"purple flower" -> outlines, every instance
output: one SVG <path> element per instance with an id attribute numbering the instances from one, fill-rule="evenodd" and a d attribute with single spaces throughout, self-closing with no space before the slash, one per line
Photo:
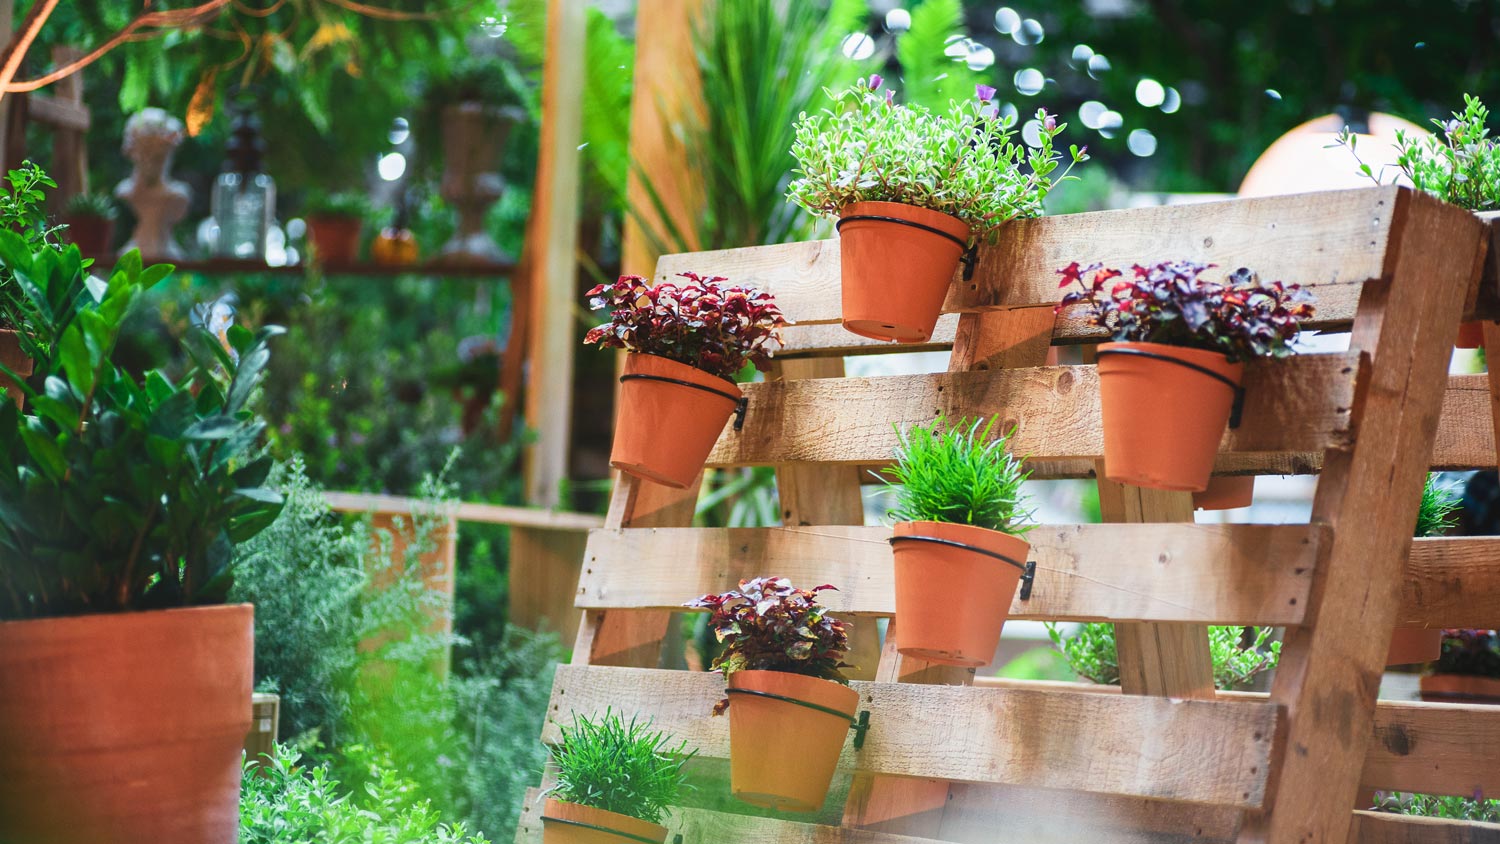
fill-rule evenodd
<path id="1" fill-rule="evenodd" d="M 869 87 L 872 91 L 877 90 L 880 88 L 883 82 L 883 78 L 877 74 L 872 74 L 869 78 Z"/>
<path id="2" fill-rule="evenodd" d="M 1050 114 L 1046 114 L 1044 121 L 1044 128 L 1048 131 L 1054 131 L 1057 126 L 1057 121 L 1055 115 Z"/>
<path id="3" fill-rule="evenodd" d="M 996 88 L 982 84 L 976 84 L 976 92 L 978 99 L 982 102 L 989 102 L 994 96 L 996 92 Z"/>

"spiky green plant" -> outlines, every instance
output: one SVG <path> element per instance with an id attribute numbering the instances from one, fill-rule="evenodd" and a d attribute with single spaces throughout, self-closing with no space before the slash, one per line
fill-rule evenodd
<path id="1" fill-rule="evenodd" d="M 1021 536 L 1032 527 L 1024 523 L 1032 513 L 1023 507 L 1022 484 L 1031 474 L 1022 468 L 1022 461 L 1007 451 L 1013 431 L 993 434 L 998 418 L 962 420 L 950 425 L 942 415 L 928 425 L 917 425 L 904 432 L 899 429 L 894 465 L 887 471 L 887 485 L 895 491 L 896 505 L 888 514 L 896 522 L 932 521 L 971 525 Z"/>
<path id="2" fill-rule="evenodd" d="M 1429 474 L 1424 485 L 1414 535 L 1418 537 L 1428 537 L 1443 534 L 1455 524 L 1460 502 L 1450 489 L 1440 486 L 1435 481 L 1435 476 Z"/>
<path id="3" fill-rule="evenodd" d="M 677 803 L 686 778 L 683 767 L 697 752 L 686 752 L 686 741 L 673 745 L 670 737 L 663 732 L 654 730 L 650 721 L 642 722 L 635 717 L 627 723 L 610 709 L 597 719 L 575 714 L 573 726 L 561 726 L 561 741 L 551 748 L 552 762 L 556 769 L 556 783 L 547 793 L 562 801 L 589 806 L 659 824 L 671 806 Z"/>
<path id="4" fill-rule="evenodd" d="M 1243 688 L 1257 675 L 1276 666 L 1281 650 L 1281 641 L 1269 641 L 1274 629 L 1270 627 L 1255 627 L 1253 641 L 1248 645 L 1243 644 L 1245 628 L 1236 626 L 1215 626 L 1209 628 L 1209 644 L 1216 688 L 1227 690 Z M 1120 681 L 1115 628 L 1111 623 L 1082 623 L 1073 634 L 1065 636 L 1057 624 L 1047 622 L 1050 637 L 1076 674 L 1098 684 L 1117 685 Z"/>

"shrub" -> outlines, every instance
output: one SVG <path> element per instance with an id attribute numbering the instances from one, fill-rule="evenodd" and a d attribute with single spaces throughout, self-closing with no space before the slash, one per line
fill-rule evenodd
<path id="1" fill-rule="evenodd" d="M 970 226 L 975 239 L 987 236 L 1006 220 L 1043 214 L 1043 199 L 1058 180 L 1051 177 L 1062 157 L 1053 150 L 1054 139 L 1066 128 L 1043 110 L 1037 111 L 1040 145 L 1031 150 L 1015 139 L 1014 119 L 998 117 L 991 88 L 979 85 L 975 99 L 950 103 L 947 114 L 935 114 L 920 105 L 897 105 L 892 92 L 880 93 L 881 77 L 872 76 L 840 92 L 828 92 L 834 106 L 819 114 L 800 116 L 791 152 L 799 165 L 787 197 L 813 214 L 837 218 L 847 204 L 864 201 L 896 202 L 926 208 L 958 218 Z M 1088 158 L 1084 150 L 1071 146 L 1071 166 Z"/>
<path id="2" fill-rule="evenodd" d="M 374 215 L 374 209 L 368 198 L 364 195 L 353 193 L 334 193 L 312 192 L 303 200 L 302 215 L 307 217 L 363 220 Z"/>
<path id="3" fill-rule="evenodd" d="M 1429 193 L 1447 202 L 1472 211 L 1500 210 L 1500 143 L 1490 137 L 1486 124 L 1490 112 L 1478 98 L 1465 94 L 1465 111 L 1452 113 L 1453 120 L 1432 120 L 1440 134 L 1413 136 L 1400 129 L 1396 133 L 1397 167 L 1416 189 Z M 1358 158 L 1355 134 L 1346 126 L 1336 143 L 1349 149 L 1359 167 L 1359 171 L 1380 185 L 1384 177 Z"/>
<path id="4" fill-rule="evenodd" d="M 680 274 L 690 282 L 684 285 L 666 282 L 650 287 L 642 276 L 622 276 L 612 285 L 598 285 L 588 292 L 591 310 L 611 310 L 611 321 L 588 331 L 584 343 L 664 357 L 730 380 L 748 364 L 765 371 L 773 351 L 771 343 L 781 344 L 780 329 L 788 324 L 770 294 L 752 288 L 724 284 L 725 277 L 703 277 L 691 272 Z"/>
<path id="5" fill-rule="evenodd" d="M 904 432 L 898 430 L 899 443 L 895 450 L 896 463 L 885 472 L 896 495 L 896 505 L 888 515 L 896 522 L 934 521 L 971 525 L 1021 536 L 1032 527 L 1018 523 L 1030 517 L 1030 512 L 1022 508 L 1022 484 L 1029 476 L 1018 459 L 1007 451 L 1012 432 L 990 436 L 998 417 L 988 420 L 960 420 L 950 427 L 942 415 L 928 425 L 917 425 Z"/>
<path id="6" fill-rule="evenodd" d="M 1486 799 L 1481 791 L 1476 789 L 1475 793 L 1469 797 L 1377 792 L 1376 811 L 1415 816 L 1492 823 L 1500 823 L 1500 800 Z"/>
<path id="7" fill-rule="evenodd" d="M 9 171 L 6 178 L 10 189 L 0 188 L 0 231 L 15 233 L 24 245 L 11 246 L 8 250 L 20 254 L 62 249 L 56 237 L 65 227 L 48 225 L 42 204 L 47 197 L 43 188 L 56 188 L 56 183 L 35 163 L 26 160 L 19 169 Z M 42 326 L 35 324 L 39 304 L 33 303 L 15 277 L 15 267 L 8 265 L 0 266 L 0 327 L 35 335 Z M 47 291 L 55 295 L 45 298 L 53 307 L 60 303 L 57 294 L 67 293 L 76 294 L 82 291 L 81 275 L 75 285 L 73 274 L 66 274 Z M 27 348 L 28 356 L 36 358 L 39 352 L 34 348 Z M 53 333 L 60 332 L 65 326 L 58 324 L 51 326 Z M 84 259 L 79 270 L 87 269 L 91 262 Z M 51 346 L 44 341 L 39 348 L 44 351 Z M 37 284 L 46 284 L 45 280 L 38 279 Z"/>
<path id="8" fill-rule="evenodd" d="M 68 216 L 84 219 L 91 218 L 105 220 L 113 220 L 119 215 L 114 201 L 108 194 L 98 193 L 84 193 L 73 196 L 65 203 L 63 213 Z"/>
<path id="9" fill-rule="evenodd" d="M 1122 272 L 1096 263 L 1082 268 L 1076 261 L 1057 271 L 1062 277 L 1061 288 L 1076 284 L 1080 289 L 1067 293 L 1056 308 L 1059 312 L 1073 305 L 1083 306 L 1089 324 L 1107 329 L 1115 342 L 1149 342 L 1219 352 L 1235 362 L 1258 357 L 1284 357 L 1293 354 L 1291 343 L 1297 338 L 1301 321 L 1312 317 L 1311 296 L 1298 285 L 1275 282 L 1262 285 L 1255 274 L 1246 268 L 1237 269 L 1222 283 L 1205 281 L 1199 276 L 1214 265 L 1182 260 L 1132 267 L 1134 279 L 1125 278 Z M 1082 277 L 1093 272 L 1091 283 Z M 1104 286 L 1117 278 L 1107 291 Z"/>
<path id="10" fill-rule="evenodd" d="M 674 747 L 666 733 L 651 730 L 651 722 L 642 723 L 633 717 L 627 724 L 610 710 L 597 720 L 575 714 L 573 726 L 561 726 L 561 741 L 550 751 L 557 781 L 548 792 L 560 800 L 626 815 L 659 825 L 671 806 L 676 804 L 686 778 L 682 768 L 694 753 L 684 753 L 687 744 L 681 741 Z"/>
<path id="11" fill-rule="evenodd" d="M 1276 666 L 1281 650 L 1281 641 L 1269 641 L 1274 629 L 1266 626 L 1253 628 L 1253 641 L 1248 645 L 1244 645 L 1245 628 L 1234 626 L 1214 626 L 1209 628 L 1209 642 L 1216 687 L 1222 690 L 1231 690 L 1245 687 L 1257 675 Z M 1117 686 L 1120 682 L 1115 627 L 1110 623 L 1081 623 L 1076 633 L 1065 637 L 1057 624 L 1048 621 L 1047 626 L 1050 637 L 1076 674 L 1097 684 Z"/>

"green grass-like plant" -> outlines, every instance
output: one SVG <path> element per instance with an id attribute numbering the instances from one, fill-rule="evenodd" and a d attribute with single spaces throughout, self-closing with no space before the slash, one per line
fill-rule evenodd
<path id="1" fill-rule="evenodd" d="M 1253 642 L 1247 646 L 1242 644 L 1246 628 L 1235 626 L 1214 626 L 1209 628 L 1209 642 L 1216 689 L 1227 690 L 1243 688 L 1257 675 L 1276 666 L 1281 650 L 1281 641 L 1269 641 L 1274 629 L 1270 627 L 1255 627 Z M 1047 622 L 1050 637 L 1076 674 L 1094 683 L 1105 685 L 1119 685 L 1120 679 L 1115 629 L 1112 623 L 1082 623 L 1074 634 L 1065 637 L 1057 624 Z"/>
<path id="2" fill-rule="evenodd" d="M 682 768 L 696 752 L 686 752 L 686 741 L 673 745 L 670 737 L 635 718 L 627 722 L 610 710 L 596 720 L 576 713 L 573 725 L 561 727 L 562 741 L 551 749 L 552 761 L 556 769 L 556 783 L 547 793 L 557 799 L 629 816 L 659 825 L 670 807 L 677 803 L 686 778 Z"/>
<path id="3" fill-rule="evenodd" d="M 1456 523 L 1456 513 L 1460 506 L 1460 500 L 1450 489 L 1437 485 L 1434 476 L 1429 474 L 1424 485 L 1414 535 L 1418 537 L 1429 537 L 1443 534 Z"/>
<path id="4" fill-rule="evenodd" d="M 932 521 L 970 525 L 1020 536 L 1033 527 L 1023 523 L 1031 517 L 1031 511 L 1023 507 L 1022 485 L 1030 474 L 1007 448 L 1014 431 L 993 434 L 998 416 L 987 421 L 963 419 L 952 425 L 941 415 L 928 425 L 917 425 L 904 432 L 898 429 L 899 442 L 895 450 L 896 463 L 887 471 L 887 485 L 895 491 L 896 504 L 888 514 L 896 522 Z"/>

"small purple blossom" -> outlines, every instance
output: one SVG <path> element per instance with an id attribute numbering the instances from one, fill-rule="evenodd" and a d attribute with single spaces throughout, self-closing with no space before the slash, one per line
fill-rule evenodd
<path id="1" fill-rule="evenodd" d="M 976 84 L 976 92 L 978 99 L 982 102 L 989 102 L 994 96 L 996 92 L 996 88 L 982 84 Z"/>
<path id="2" fill-rule="evenodd" d="M 1057 127 L 1056 115 L 1045 113 L 1043 124 L 1046 131 L 1055 131 Z"/>
<path id="3" fill-rule="evenodd" d="M 883 77 L 877 74 L 872 74 L 869 78 L 869 87 L 872 91 L 877 90 L 880 88 L 883 82 Z"/>

